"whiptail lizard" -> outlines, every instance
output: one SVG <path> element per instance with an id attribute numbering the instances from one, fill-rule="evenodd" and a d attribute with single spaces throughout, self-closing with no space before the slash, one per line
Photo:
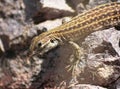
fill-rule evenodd
<path id="1" fill-rule="evenodd" d="M 87 36 L 93 32 L 100 30 L 104 30 L 105 28 L 109 28 L 113 26 L 118 25 L 120 22 L 120 3 L 116 2 L 112 2 L 110 3 L 106 3 L 108 4 L 101 5 L 93 9 L 78 15 L 79 16 L 74 17 L 71 21 L 64 24 L 49 31 L 45 32 L 34 38 L 33 39 L 31 43 L 30 50 L 32 52 L 38 51 L 39 49 L 40 54 L 45 54 L 43 53 L 47 52 L 52 49 L 59 45 L 66 43 L 70 43 L 77 49 L 79 49 L 79 45 L 78 47 L 76 43 L 73 42 L 79 39 L 84 39 Z M 78 40 L 80 41 L 82 40 Z"/>

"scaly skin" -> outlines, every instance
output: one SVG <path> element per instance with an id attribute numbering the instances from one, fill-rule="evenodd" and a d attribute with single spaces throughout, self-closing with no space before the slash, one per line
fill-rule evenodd
<path id="1" fill-rule="evenodd" d="M 120 22 L 120 3 L 116 2 L 112 2 L 107 4 L 101 5 L 95 8 L 84 13 L 80 14 L 72 19 L 71 21 L 64 24 L 49 31 L 45 32 L 34 38 L 33 39 L 31 43 L 30 50 L 32 52 L 37 51 L 39 50 L 41 54 L 43 54 L 48 51 L 63 43 L 63 44 L 70 41 L 75 41 L 79 39 L 83 39 L 87 36 L 93 32 L 100 30 L 104 30 L 104 29 L 109 27 L 109 28 L 113 26 L 118 25 Z"/>

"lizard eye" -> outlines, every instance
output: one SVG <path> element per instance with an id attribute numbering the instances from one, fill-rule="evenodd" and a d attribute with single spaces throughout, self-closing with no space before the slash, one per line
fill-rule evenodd
<path id="1" fill-rule="evenodd" d="M 42 43 L 40 41 L 38 44 L 38 47 L 41 47 L 42 45 Z"/>
<path id="2" fill-rule="evenodd" d="M 54 43 L 54 40 L 52 39 L 49 41 L 52 43 Z"/>

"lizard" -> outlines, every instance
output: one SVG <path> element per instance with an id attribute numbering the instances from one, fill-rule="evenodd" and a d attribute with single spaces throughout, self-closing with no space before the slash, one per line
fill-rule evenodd
<path id="1" fill-rule="evenodd" d="M 74 49 L 76 50 L 75 55 L 77 59 L 76 60 L 76 64 L 78 63 L 78 59 L 80 62 L 81 58 L 80 57 L 83 53 L 80 46 L 75 42 L 75 41 L 79 40 L 81 42 L 83 42 L 81 41 L 90 34 L 96 31 L 102 30 L 106 30 L 104 29 L 119 25 L 120 21 L 120 3 L 118 2 L 110 2 L 112 3 L 103 4 L 96 7 L 92 9 L 78 15 L 72 18 L 72 20 L 63 24 L 62 25 L 45 32 L 33 38 L 33 39 L 30 46 L 30 53 L 34 54 L 34 53 L 39 51 L 41 55 L 42 55 L 52 49 L 58 46 L 58 45 L 62 45 L 67 43 L 71 44 Z M 78 39 L 82 39 L 80 40 Z"/>

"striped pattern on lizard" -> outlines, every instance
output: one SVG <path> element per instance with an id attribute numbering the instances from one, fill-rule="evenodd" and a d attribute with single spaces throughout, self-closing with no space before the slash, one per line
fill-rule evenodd
<path id="1" fill-rule="evenodd" d="M 73 42 L 79 39 L 85 39 L 85 37 L 94 32 L 100 30 L 104 30 L 105 28 L 109 28 L 119 24 L 120 22 L 120 3 L 118 2 L 113 2 L 105 4 L 104 4 L 94 8 L 79 15 L 75 17 L 74 16 L 72 20 L 64 24 L 53 29 L 43 33 L 38 36 L 37 36 L 32 40 L 30 48 L 30 52 L 34 52 L 39 51 L 41 55 L 45 53 L 59 45 L 66 44 L 64 43 L 68 43 L 72 44 L 75 49 L 79 49 L 78 52 L 78 54 L 80 54 L 78 59 L 80 60 L 80 57 L 79 57 L 81 54 L 79 46 L 75 43 Z M 80 40 L 79 40 L 80 42 L 82 41 Z"/>

